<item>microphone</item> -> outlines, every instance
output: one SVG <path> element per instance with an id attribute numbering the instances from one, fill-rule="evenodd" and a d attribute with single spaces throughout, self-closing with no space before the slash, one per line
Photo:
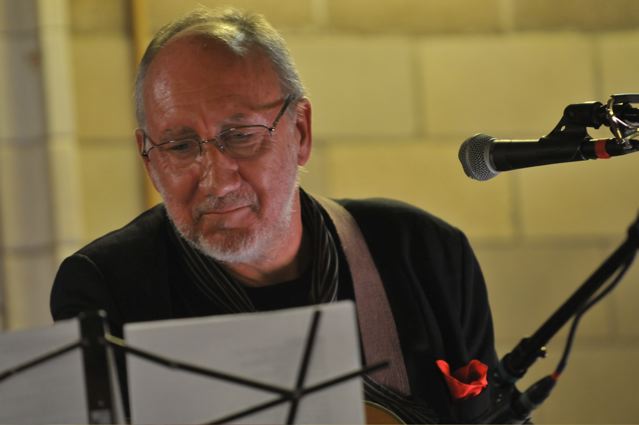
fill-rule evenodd
<path id="1" fill-rule="evenodd" d="M 459 152 L 459 159 L 466 175 L 473 179 L 483 181 L 488 180 L 496 176 L 499 172 L 536 166 L 593 159 L 605 159 L 615 156 L 624 155 L 639 150 L 639 140 L 628 140 L 621 144 L 615 139 L 600 139 L 596 140 L 579 138 L 572 140 L 552 139 L 542 138 L 538 140 L 499 140 L 484 134 L 478 134 L 467 139 L 461 146 Z"/>

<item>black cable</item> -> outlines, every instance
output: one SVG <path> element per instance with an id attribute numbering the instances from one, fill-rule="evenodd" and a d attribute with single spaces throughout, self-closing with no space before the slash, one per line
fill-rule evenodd
<path id="1" fill-rule="evenodd" d="M 612 279 L 598 294 L 585 301 L 583 306 L 578 310 L 573 319 L 562 356 L 554 372 L 544 377 L 535 383 L 522 393 L 518 394 L 506 407 L 496 411 L 492 416 L 487 417 L 485 422 L 498 423 L 529 423 L 531 412 L 539 406 L 547 399 L 557 383 L 559 377 L 565 368 L 575 339 L 577 329 L 581 319 L 586 312 L 611 292 L 619 283 L 631 265 L 634 259 L 635 251 L 615 270 L 616 275 Z"/>
<path id="2" fill-rule="evenodd" d="M 583 315 L 591 308 L 611 292 L 620 282 L 632 264 L 635 256 L 633 252 L 629 259 L 622 265 L 613 279 L 600 293 L 590 300 L 586 302 L 582 308 L 577 312 L 572 322 L 569 333 L 567 337 L 564 349 L 562 356 L 555 369 L 552 375 L 553 379 L 557 380 L 565 368 L 575 340 L 577 328 Z"/>

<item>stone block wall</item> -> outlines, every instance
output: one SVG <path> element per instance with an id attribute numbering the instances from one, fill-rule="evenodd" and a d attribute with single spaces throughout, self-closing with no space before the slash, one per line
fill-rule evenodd
<path id="1" fill-rule="evenodd" d="M 301 182 L 309 190 L 335 197 L 392 197 L 414 203 L 465 230 L 475 248 L 488 282 L 500 355 L 506 353 L 522 337 L 534 331 L 601 263 L 623 239 L 626 229 L 638 212 L 639 198 L 633 184 L 639 176 L 638 157 L 551 166 L 506 173 L 482 184 L 465 178 L 456 156 L 462 140 L 480 132 L 500 138 L 536 139 L 553 129 L 567 104 L 592 100 L 605 101 L 611 93 L 638 92 L 639 1 L 627 0 L 409 0 L 235 0 L 234 6 L 264 13 L 288 41 L 310 95 L 314 111 L 314 153 Z M 142 170 L 135 151 L 132 89 L 133 73 L 129 1 L 70 0 L 75 102 L 80 163 L 82 206 L 86 242 L 127 222 L 145 207 Z M 635 421 L 639 411 L 632 395 L 634 380 L 639 378 L 632 361 L 639 356 L 639 316 L 634 302 L 639 298 L 639 266 L 635 266 L 614 292 L 583 319 L 570 365 L 551 399 L 536 414 L 537 423 L 626 423 Z M 224 6 L 230 2 L 153 0 L 146 3 L 151 30 L 198 4 Z M 532 367 L 521 388 L 552 371 L 561 353 L 565 331 L 549 344 L 549 357 Z"/>

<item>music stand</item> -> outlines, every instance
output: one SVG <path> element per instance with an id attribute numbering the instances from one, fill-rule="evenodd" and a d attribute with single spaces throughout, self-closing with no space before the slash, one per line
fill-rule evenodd
<path id="1" fill-rule="evenodd" d="M 0 334 L 0 423 L 27 424 L 72 423 L 121 423 L 121 401 L 115 381 L 115 370 L 110 348 L 103 342 L 107 328 L 102 314 L 82 314 L 79 318 L 58 322 L 50 327 L 11 332 Z"/>
<path id="2" fill-rule="evenodd" d="M 383 365 L 362 369 L 354 306 L 351 301 L 337 303 L 278 311 L 132 324 L 125 326 L 128 353 L 127 360 L 132 419 L 133 423 L 230 423 L 238 420 L 242 423 L 364 423 L 362 381 L 353 379 Z"/>

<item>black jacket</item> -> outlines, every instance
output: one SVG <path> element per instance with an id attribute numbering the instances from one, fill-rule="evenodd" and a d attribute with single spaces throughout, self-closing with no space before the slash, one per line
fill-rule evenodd
<path id="1" fill-rule="evenodd" d="M 475 398 L 464 400 L 452 400 L 445 382 L 434 361 L 445 359 L 453 371 L 476 358 L 493 369 L 497 365 L 491 316 L 483 277 L 469 243 L 462 232 L 420 209 L 396 201 L 372 199 L 339 201 L 354 217 L 361 229 L 384 284 L 398 330 L 402 350 L 413 396 L 430 406 L 443 421 L 469 422 L 490 406 L 490 388 Z M 171 229 L 164 207 L 160 204 L 142 214 L 126 226 L 98 239 L 63 261 L 55 279 L 51 296 L 51 312 L 55 320 L 73 317 L 82 311 L 100 309 L 106 310 L 115 334 L 120 333 L 122 323 L 218 314 L 203 298 L 188 292 L 196 290 L 176 260 L 178 253 L 169 236 Z M 352 281 L 340 246 L 340 268 L 339 297 L 353 299 Z M 325 216 L 335 240 L 339 240 L 330 220 Z"/>

